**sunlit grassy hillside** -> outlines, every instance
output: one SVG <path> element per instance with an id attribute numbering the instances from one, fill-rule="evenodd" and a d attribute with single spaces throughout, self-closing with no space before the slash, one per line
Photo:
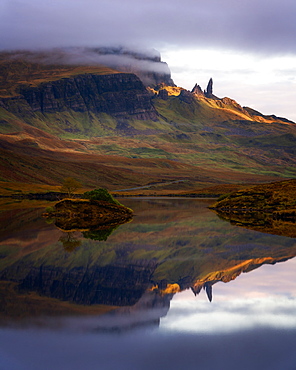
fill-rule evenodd
<path id="1" fill-rule="evenodd" d="M 0 53 L 0 118 L 1 170 L 0 181 L 8 181 L 40 184 L 59 185 L 65 176 L 77 177 L 87 187 L 99 183 L 114 190 L 148 185 L 150 193 L 167 191 L 172 192 L 197 189 L 216 184 L 265 182 L 279 179 L 296 177 L 296 125 L 288 120 L 271 115 L 266 116 L 249 108 L 244 108 L 230 98 L 217 99 L 191 94 L 180 87 L 166 86 L 140 91 L 122 92 L 123 96 L 131 97 L 127 105 L 135 115 L 121 111 L 116 115 L 91 109 L 78 109 L 81 98 L 78 91 L 70 95 L 71 107 L 63 105 L 69 94 L 59 89 L 56 98 L 51 96 L 48 110 L 30 100 L 46 92 L 37 88 L 50 81 L 63 81 L 70 77 L 88 74 L 117 75 L 117 71 L 103 66 L 89 66 L 65 65 L 57 56 L 25 52 L 21 53 Z M 95 102 L 106 102 L 113 97 L 115 106 L 121 100 L 120 81 L 115 78 L 116 84 L 101 96 L 93 96 Z M 29 86 L 37 89 L 28 101 L 19 98 L 20 91 L 25 91 Z M 157 118 L 145 120 L 145 107 L 147 103 Z M 165 99 L 158 91 L 163 89 L 168 91 Z M 153 188 L 155 183 L 164 183 L 163 188 Z M 137 104 L 143 100 L 144 94 L 146 103 L 139 108 Z M 88 90 L 86 79 L 80 88 Z M 55 110 L 55 104 L 61 108 Z"/>

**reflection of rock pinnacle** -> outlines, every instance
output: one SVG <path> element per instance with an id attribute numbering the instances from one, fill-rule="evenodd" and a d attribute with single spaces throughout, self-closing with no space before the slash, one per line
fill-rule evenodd
<path id="1" fill-rule="evenodd" d="M 201 285 L 197 285 L 193 287 L 191 287 L 191 289 L 195 296 L 199 294 L 203 286 L 202 283 Z"/>
<path id="2" fill-rule="evenodd" d="M 212 300 L 212 284 L 210 283 L 205 283 L 204 287 L 208 298 L 211 303 Z"/>

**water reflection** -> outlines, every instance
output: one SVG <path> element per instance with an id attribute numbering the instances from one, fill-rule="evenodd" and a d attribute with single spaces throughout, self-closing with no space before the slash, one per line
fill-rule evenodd
<path id="1" fill-rule="evenodd" d="M 221 368 L 245 370 L 249 369 L 294 370 L 296 361 L 295 347 L 296 333 L 296 286 L 295 282 L 296 260 L 296 239 L 256 231 L 236 226 L 219 218 L 206 207 L 210 202 L 190 199 L 125 199 L 123 203 L 135 211 L 134 220 L 118 227 L 110 232 L 103 230 L 61 232 L 54 224 L 47 224 L 41 217 L 42 209 L 14 209 L 0 213 L 0 308 L 0 367 L 6 370 L 19 369 L 117 369 L 213 369 Z"/>
<path id="2" fill-rule="evenodd" d="M 289 215 L 284 218 L 284 215 L 280 217 L 271 213 L 257 212 L 228 212 L 218 210 L 220 211 L 216 211 L 217 215 L 222 219 L 229 221 L 233 225 L 239 226 L 266 233 L 285 236 L 289 237 L 296 238 L 296 220 L 295 216 L 291 216 Z"/>
<path id="3" fill-rule="evenodd" d="M 296 255 L 296 246 L 295 239 L 271 235 L 238 228 L 220 219 L 212 212 L 207 209 L 208 201 L 186 199 L 126 199 L 125 204 L 136 211 L 134 220 L 127 224 L 94 230 L 63 232 L 52 224 L 48 225 L 40 217 L 40 209 L 13 211 L 14 217 L 10 225 L 6 224 L 1 237 L 1 269 L 0 273 L 2 297 L 2 323 L 8 324 L 7 318 L 35 317 L 39 316 L 98 315 L 105 314 L 103 321 L 108 321 L 106 313 L 110 312 L 114 324 L 114 316 L 120 317 L 128 311 L 130 316 L 136 317 L 139 325 L 143 324 L 139 317 L 149 317 L 148 312 L 153 312 L 153 319 L 146 322 L 159 323 L 159 318 L 169 310 L 170 301 L 175 294 L 188 289 L 196 296 L 205 291 L 209 301 L 215 301 L 215 283 L 233 281 L 243 272 L 249 272 L 265 264 L 272 264 L 290 259 Z M 1 218 L 5 220 L 11 211 L 1 213 Z M 102 322 L 94 327 L 102 328 Z M 116 330 L 113 324 L 110 330 Z"/>
<path id="4" fill-rule="evenodd" d="M 75 236 L 74 232 L 66 232 L 68 233 L 64 233 L 59 239 L 59 240 L 62 244 L 65 250 L 65 251 L 70 252 L 74 251 L 75 249 L 81 245 L 81 240 L 80 240 Z"/>
<path id="5" fill-rule="evenodd" d="M 197 300 L 193 299 L 189 291 L 185 291 L 180 294 L 175 296 L 171 303 L 169 314 L 162 321 L 162 329 L 170 331 L 185 331 L 199 333 L 210 333 L 215 334 L 219 333 L 246 330 L 262 327 L 289 329 L 296 328 L 296 286 L 294 281 L 289 281 L 296 271 L 296 259 L 283 263 L 279 263 L 274 266 L 266 265 L 254 271 L 250 274 L 244 274 L 238 279 L 228 284 L 217 284 L 215 288 L 215 299 L 210 306 L 207 301 L 201 297 Z"/>

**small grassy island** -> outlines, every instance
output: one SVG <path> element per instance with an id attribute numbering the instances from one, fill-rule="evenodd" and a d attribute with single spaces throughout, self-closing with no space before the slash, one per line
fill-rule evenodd
<path id="1" fill-rule="evenodd" d="M 95 190 L 84 193 L 84 199 L 77 199 L 67 198 L 57 202 L 52 210 L 44 214 L 45 217 L 55 218 L 55 225 L 65 231 L 78 230 L 84 230 L 97 229 L 103 226 L 115 226 L 126 222 L 132 219 L 133 214 L 132 210 L 122 205 L 109 194 L 107 190 L 103 189 L 97 189 Z"/>
<path id="2" fill-rule="evenodd" d="M 221 197 L 210 208 L 216 211 L 220 217 L 229 221 L 234 224 L 251 228 L 259 231 L 288 236 L 296 238 L 296 180 L 294 179 L 248 187 Z"/>

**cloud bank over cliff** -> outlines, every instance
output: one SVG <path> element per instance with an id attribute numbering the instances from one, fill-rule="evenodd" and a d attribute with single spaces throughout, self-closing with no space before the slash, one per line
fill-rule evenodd
<path id="1" fill-rule="evenodd" d="M 0 48 L 11 48 L 47 47 L 77 45 L 90 46 L 112 44 L 133 44 L 155 46 L 162 44 L 170 44 L 176 47 L 222 47 L 253 52 L 273 53 L 296 53 L 296 45 L 295 41 L 296 25 L 294 18 L 296 11 L 296 4 L 294 0 L 275 0 L 271 1 L 245 0 L 239 2 L 232 0 L 219 0 L 205 1 L 185 0 L 181 2 L 176 0 L 152 0 L 148 2 L 112 0 L 97 1 L 93 0 L 61 0 L 57 2 L 33 0 L 3 0 L 1 4 L 0 29 L 2 36 Z"/>

